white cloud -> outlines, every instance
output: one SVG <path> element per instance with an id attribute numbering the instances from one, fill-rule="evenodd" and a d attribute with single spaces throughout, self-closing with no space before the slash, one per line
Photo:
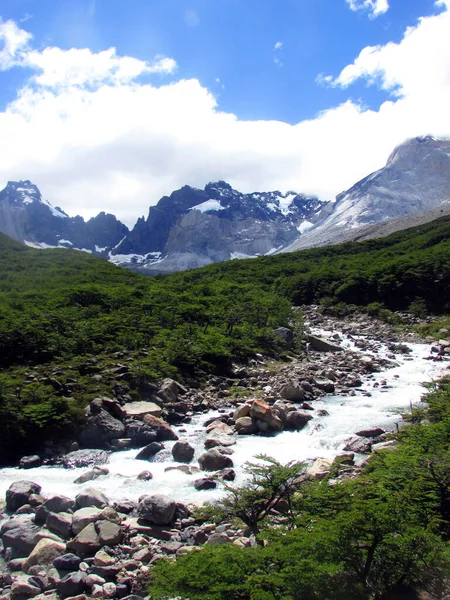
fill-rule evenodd
<path id="1" fill-rule="evenodd" d="M 380 15 L 386 13 L 389 9 L 389 4 L 388 0 L 346 0 L 347 3 L 352 11 L 359 11 L 364 10 L 369 12 L 370 18 L 375 18 Z"/>
<path id="2" fill-rule="evenodd" d="M 429 133 L 438 136 L 450 136 L 450 39 L 450 13 L 447 6 L 440 14 L 421 19 L 417 26 L 407 30 L 401 43 L 363 49 L 359 56 L 332 81 L 335 85 L 348 86 L 359 79 L 377 82 L 395 95 L 376 110 L 369 110 L 349 100 L 310 119 L 293 125 L 277 121 L 246 121 L 219 110 L 215 96 L 196 80 L 181 80 L 166 84 L 133 79 L 144 73 L 171 72 L 175 65 L 173 59 L 157 59 L 155 64 L 117 55 L 113 49 L 98 53 L 89 51 L 49 48 L 39 51 L 28 48 L 30 37 L 17 28 L 9 27 L 8 60 L 36 69 L 34 76 L 0 115 L 0 179 L 31 179 L 40 187 L 45 197 L 71 214 L 95 215 L 102 210 L 113 212 L 131 224 L 162 196 L 185 184 L 202 187 L 209 181 L 224 179 L 243 191 L 278 189 L 314 193 L 325 199 L 331 198 L 383 164 L 395 145 L 412 136 Z"/>
<path id="3" fill-rule="evenodd" d="M 0 17 L 0 41 L 3 45 L 0 49 L 0 70 L 7 70 L 19 62 L 23 53 L 27 47 L 33 35 L 19 28 L 15 22 L 10 20 L 4 22 Z"/>
<path id="4" fill-rule="evenodd" d="M 279 41 L 278 40 L 275 44 L 274 49 L 275 51 L 281 49 L 283 46 L 283 42 Z"/>

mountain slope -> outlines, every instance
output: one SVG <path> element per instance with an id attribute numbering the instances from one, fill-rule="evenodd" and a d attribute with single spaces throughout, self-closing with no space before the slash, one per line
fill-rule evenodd
<path id="1" fill-rule="evenodd" d="M 336 243 L 352 237 L 352 233 L 364 226 L 410 215 L 426 212 L 450 200 L 450 140 L 440 140 L 428 136 L 411 139 L 397 147 L 389 157 L 386 166 L 358 182 L 349 190 L 338 195 L 330 215 L 322 222 L 310 230 L 293 243 L 280 251 L 284 252 Z"/>

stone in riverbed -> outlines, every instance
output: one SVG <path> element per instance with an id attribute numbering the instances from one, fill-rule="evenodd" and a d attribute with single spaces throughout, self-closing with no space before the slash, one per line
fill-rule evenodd
<path id="1" fill-rule="evenodd" d="M 104 464 L 108 461 L 110 452 L 103 450 L 88 449 L 90 450 L 78 450 L 67 453 L 63 459 L 63 466 L 66 468 L 78 468 Z"/>
<path id="2" fill-rule="evenodd" d="M 161 419 L 148 414 L 143 417 L 144 424 L 146 425 L 156 432 L 156 441 L 165 441 L 178 440 L 178 436 L 176 434 L 172 429 L 168 423 Z"/>
<path id="3" fill-rule="evenodd" d="M 251 417 L 247 416 L 245 417 L 241 417 L 236 420 L 235 425 L 236 432 L 240 435 L 248 435 L 256 432 L 257 429 Z"/>
<path id="4" fill-rule="evenodd" d="M 12 519 L 3 524 L 1 531 L 1 535 L 4 547 L 7 548 L 12 548 L 14 557 L 18 558 L 28 556 L 36 545 L 36 537 L 41 528 L 29 522 Z"/>
<path id="5" fill-rule="evenodd" d="M 236 444 L 236 440 L 230 435 L 219 429 L 214 429 L 206 436 L 204 444 L 205 448 L 209 449 L 217 446 L 228 447 Z"/>
<path id="6" fill-rule="evenodd" d="M 100 491 L 93 488 L 87 488 L 78 494 L 75 499 L 76 504 L 77 508 L 91 507 L 91 506 L 103 508 L 109 504 L 108 498 Z"/>
<path id="7" fill-rule="evenodd" d="M 19 468 L 22 469 L 29 469 L 38 467 L 42 465 L 42 461 L 39 455 L 32 455 L 30 456 L 26 456 L 21 458 L 19 464 Z"/>
<path id="8" fill-rule="evenodd" d="M 270 407 L 267 403 L 259 399 L 253 400 L 250 410 L 250 417 L 257 421 L 262 421 L 266 423 L 269 431 L 281 431 L 283 428 L 283 424 L 280 418 L 274 414 Z M 257 428 L 262 429 L 261 426 Z"/>
<path id="9" fill-rule="evenodd" d="M 207 471 L 217 471 L 226 468 L 233 467 L 233 461 L 226 455 L 222 454 L 218 448 L 213 448 L 202 454 L 199 458 L 199 464 L 201 469 Z"/>
<path id="10" fill-rule="evenodd" d="M 160 417 L 162 413 L 162 408 L 153 402 L 147 401 L 137 401 L 135 402 L 128 403 L 123 406 L 123 409 L 127 416 L 129 416 L 142 419 L 146 414 L 150 414 L 156 417 Z"/>
<path id="11" fill-rule="evenodd" d="M 380 428 L 375 427 L 356 432 L 356 434 L 355 435 L 366 438 L 373 438 L 378 437 L 384 433 L 386 431 Z"/>
<path id="12" fill-rule="evenodd" d="M 360 453 L 370 453 L 372 446 L 373 441 L 371 441 L 366 438 L 355 436 L 348 440 L 346 444 L 343 449 L 345 451 Z"/>
<path id="13" fill-rule="evenodd" d="M 175 461 L 183 463 L 188 463 L 192 460 L 194 456 L 195 450 L 187 441 L 177 441 L 174 445 L 172 449 L 172 455 Z"/>
<path id="14" fill-rule="evenodd" d="M 25 573 L 28 573 L 30 569 L 33 565 L 39 565 L 47 567 L 50 567 L 55 559 L 65 553 L 66 547 L 64 543 L 58 542 L 48 539 L 41 539 L 36 545 L 28 557 L 24 562 L 22 568 Z"/>
<path id="15" fill-rule="evenodd" d="M 282 388 L 280 393 L 281 397 L 290 402 L 302 402 L 305 394 L 303 388 L 292 384 L 287 384 Z"/>
<path id="16" fill-rule="evenodd" d="M 153 494 L 155 495 L 142 496 L 139 500 L 137 511 L 139 517 L 144 520 L 156 525 L 168 525 L 174 522 L 176 517 L 177 505 L 176 501 L 163 494 Z"/>
<path id="17" fill-rule="evenodd" d="M 323 339 L 316 336 L 311 335 L 307 335 L 306 338 L 307 342 L 309 342 L 311 349 L 321 352 L 342 352 L 344 349 L 340 346 L 336 344 Z"/>
<path id="18" fill-rule="evenodd" d="M 52 532 L 57 534 L 66 539 L 71 538 L 72 518 L 72 514 L 63 512 L 61 513 L 49 513 L 46 520 L 46 527 Z"/>
<path id="19" fill-rule="evenodd" d="M 291 430 L 298 431 L 304 428 L 308 422 L 312 419 L 312 415 L 308 412 L 303 410 L 297 411 L 291 411 L 287 413 L 286 418 L 286 422 L 285 426 L 287 430 Z"/>
<path id="20" fill-rule="evenodd" d="M 100 549 L 102 545 L 94 523 L 90 523 L 74 538 L 67 543 L 67 549 L 74 552 L 80 556 L 88 556 L 93 554 Z"/>
<path id="21" fill-rule="evenodd" d="M 85 589 L 85 582 L 87 577 L 86 573 L 79 571 L 75 573 L 70 573 L 64 577 L 58 582 L 57 587 L 58 592 L 62 598 L 66 598 L 78 595 L 83 593 Z"/>
<path id="22" fill-rule="evenodd" d="M 235 422 L 239 419 L 246 417 L 248 417 L 250 412 L 250 406 L 249 404 L 245 404 L 238 407 L 233 414 L 233 417 L 232 417 Z"/>
<path id="23" fill-rule="evenodd" d="M 163 444 L 158 442 L 151 442 L 138 453 L 135 458 L 137 460 L 148 460 L 152 458 L 156 454 L 165 448 Z"/>
<path id="24" fill-rule="evenodd" d="M 146 470 L 145 470 L 138 474 L 137 479 L 141 481 L 149 481 L 149 480 L 153 479 L 153 475 L 150 471 Z"/>
<path id="25" fill-rule="evenodd" d="M 194 481 L 194 486 L 197 491 L 207 490 L 214 489 L 217 487 L 217 482 L 212 479 L 208 478 L 202 478 Z"/>
<path id="26" fill-rule="evenodd" d="M 101 518 L 102 511 L 96 507 L 85 507 L 78 510 L 73 514 L 72 519 L 72 529 L 75 535 L 79 533 L 88 525 L 95 522 Z"/>
<path id="27" fill-rule="evenodd" d="M 30 578 L 21 576 L 12 583 L 11 589 L 11 593 L 13 597 L 21 597 L 23 598 L 36 596 L 42 592 L 41 587 Z"/>
<path id="28" fill-rule="evenodd" d="M 95 523 L 95 528 L 97 532 L 101 546 L 107 545 L 108 546 L 113 546 L 119 544 L 122 540 L 122 531 L 120 525 L 107 520 L 100 520 Z"/>
<path id="29" fill-rule="evenodd" d="M 31 481 L 19 481 L 12 483 L 6 492 L 6 508 L 8 512 L 14 512 L 24 505 L 29 503 L 30 496 L 34 494 L 39 494 L 41 490 L 41 486 Z"/>
<path id="30" fill-rule="evenodd" d="M 61 571 L 77 571 L 81 561 L 80 557 L 79 557 L 71 553 L 67 553 L 54 559 L 53 566 L 57 569 Z"/>
<path id="31" fill-rule="evenodd" d="M 102 476 L 109 474 L 109 470 L 104 467 L 99 467 L 95 466 L 93 469 L 84 473 L 74 480 L 74 484 L 80 484 L 85 483 L 89 481 L 97 479 Z"/>

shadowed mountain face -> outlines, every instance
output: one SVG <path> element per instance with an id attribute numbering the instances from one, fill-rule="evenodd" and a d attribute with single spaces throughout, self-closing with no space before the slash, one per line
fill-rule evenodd
<path id="1" fill-rule="evenodd" d="M 50 247 L 63 247 L 81 249 L 106 257 L 111 249 L 119 243 L 128 233 L 128 228 L 119 221 L 112 215 L 103 212 L 86 222 L 82 217 L 70 217 L 63 211 L 44 200 L 37 186 L 27 180 L 16 182 L 8 182 L 6 188 L 0 192 L 0 231 L 12 238 L 32 246 L 43 248 Z"/>
<path id="2" fill-rule="evenodd" d="M 372 224 L 380 223 L 389 219 L 404 217 L 430 211 L 450 200 L 450 140 L 440 140 L 427 136 L 411 139 L 396 148 L 388 159 L 386 166 L 358 182 L 352 188 L 338 195 L 330 215 L 282 251 L 292 251 L 309 247 L 326 245 L 352 239 L 357 237 L 359 228 Z M 407 219 L 404 227 L 409 226 Z"/>

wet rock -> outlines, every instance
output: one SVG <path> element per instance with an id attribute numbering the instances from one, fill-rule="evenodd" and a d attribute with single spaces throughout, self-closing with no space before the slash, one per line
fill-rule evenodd
<path id="1" fill-rule="evenodd" d="M 78 450 L 67 453 L 63 459 L 63 466 L 66 468 L 79 468 L 105 464 L 109 459 L 110 452 L 102 450 L 89 449 L 87 450 Z"/>
<path id="2" fill-rule="evenodd" d="M 34 494 L 39 494 L 41 490 L 41 486 L 31 481 L 19 481 L 12 483 L 6 492 L 6 509 L 10 512 L 14 512 L 24 505 L 29 503 L 30 496 Z"/>
<path id="3" fill-rule="evenodd" d="M 151 442 L 139 452 L 136 456 L 136 460 L 148 460 L 152 458 L 156 454 L 165 448 L 164 445 L 158 442 Z"/>
<path id="4" fill-rule="evenodd" d="M 53 564 L 55 568 L 61 571 L 77 571 L 79 567 L 81 560 L 77 555 L 71 553 L 67 553 L 54 559 Z"/>
<path id="5" fill-rule="evenodd" d="M 102 511 L 96 507 L 86 507 L 76 511 L 72 517 L 72 529 L 74 534 L 78 534 L 88 525 L 95 522 L 101 518 Z"/>
<path id="6" fill-rule="evenodd" d="M 79 571 L 75 573 L 70 573 L 61 579 L 57 585 L 57 590 L 62 598 L 66 598 L 80 594 L 84 592 L 85 588 L 85 584 L 87 575 L 83 572 Z"/>
<path id="7" fill-rule="evenodd" d="M 176 434 L 172 429 L 168 423 L 161 419 L 150 415 L 145 415 L 143 419 L 144 423 L 155 431 L 157 436 L 156 441 L 165 441 L 178 440 L 178 436 Z"/>
<path id="8" fill-rule="evenodd" d="M 232 417 L 235 422 L 240 419 L 246 417 L 248 417 L 250 413 L 250 405 L 248 404 L 244 404 L 237 408 L 233 414 L 233 417 Z"/>
<path id="9" fill-rule="evenodd" d="M 129 420 L 126 425 L 126 432 L 127 436 L 131 441 L 132 447 L 141 447 L 146 445 L 157 440 L 157 431 L 142 422 L 135 420 Z"/>
<path id="10" fill-rule="evenodd" d="M 122 531 L 120 525 L 107 520 L 103 520 L 95 522 L 95 528 L 97 532 L 101 546 L 107 545 L 108 546 L 113 546 L 119 544 L 122 540 Z"/>
<path id="11" fill-rule="evenodd" d="M 219 446 L 228 447 L 236 444 L 236 440 L 230 435 L 229 435 L 223 431 L 216 429 L 214 429 L 206 436 L 204 444 L 207 449 Z"/>
<path id="12" fill-rule="evenodd" d="M 258 425 L 258 421 L 262 421 L 266 424 L 269 431 L 281 431 L 283 428 L 283 424 L 280 418 L 274 414 L 269 405 L 262 400 L 258 399 L 253 401 L 250 410 L 250 417 L 257 421 L 258 428 L 263 431 L 264 429 Z"/>
<path id="13" fill-rule="evenodd" d="M 312 415 L 306 411 L 303 410 L 299 411 L 291 411 L 287 413 L 286 420 L 285 429 L 290 430 L 299 431 L 305 427 L 308 422 L 312 419 Z"/>
<path id="14" fill-rule="evenodd" d="M 42 462 L 40 456 L 36 455 L 32 455 L 30 456 L 26 456 L 21 458 L 19 464 L 19 468 L 22 469 L 28 469 L 35 468 L 41 466 Z"/>
<path id="15" fill-rule="evenodd" d="M 107 497 L 100 491 L 93 488 L 87 488 L 78 494 L 75 499 L 76 505 L 77 508 L 92 507 L 98 507 L 102 508 L 108 505 L 109 501 Z"/>
<path id="16" fill-rule="evenodd" d="M 296 386 L 292 384 L 287 384 L 281 389 L 280 393 L 281 397 L 291 402 L 301 402 L 304 400 L 305 394 L 303 387 Z"/>
<path id="17" fill-rule="evenodd" d="M 194 456 L 195 450 L 187 441 L 177 441 L 174 445 L 172 449 L 172 455 L 175 461 L 183 463 L 188 463 L 192 460 Z"/>
<path id="18" fill-rule="evenodd" d="M 72 522 L 72 514 L 62 512 L 64 513 L 49 513 L 46 520 L 46 526 L 50 531 L 59 535 L 65 539 L 67 539 L 71 536 Z"/>
<path id="19" fill-rule="evenodd" d="M 175 470 L 179 471 L 187 475 L 190 475 L 201 472 L 199 468 L 191 465 L 187 465 L 183 464 L 184 465 L 166 467 L 163 471 L 168 472 Z"/>
<path id="20" fill-rule="evenodd" d="M 212 433 L 214 432 L 219 433 L 219 432 L 223 433 L 227 435 L 231 435 L 233 431 L 231 427 L 226 423 L 222 420 L 216 419 L 206 427 L 206 428 L 207 433 Z"/>
<path id="21" fill-rule="evenodd" d="M 226 455 L 222 454 L 218 448 L 213 448 L 202 454 L 199 458 L 199 464 L 201 469 L 207 471 L 216 471 L 227 468 L 233 467 L 233 461 Z"/>
<path id="22" fill-rule="evenodd" d="M 217 486 L 217 482 L 210 478 L 202 478 L 194 481 L 194 485 L 195 489 L 199 491 L 206 490 L 215 489 Z"/>
<path id="23" fill-rule="evenodd" d="M 3 524 L 1 531 L 1 535 L 4 547 L 7 548 L 12 548 L 14 557 L 25 557 L 29 555 L 37 543 L 36 536 L 41 528 L 29 522 L 25 522 L 13 519 Z"/>
<path id="24" fill-rule="evenodd" d="M 214 476 L 216 478 L 220 481 L 234 481 L 236 477 L 236 474 L 233 468 L 228 468 L 227 469 L 223 469 L 215 473 Z"/>
<path id="25" fill-rule="evenodd" d="M 66 550 L 65 544 L 48 539 L 41 539 L 36 545 L 28 557 L 23 564 L 23 571 L 27 574 L 33 565 L 39 565 L 47 567 L 51 566 L 56 558 L 64 554 Z"/>
<path id="26" fill-rule="evenodd" d="M 136 502 L 132 500 L 119 500 L 115 502 L 114 503 L 114 507 L 119 513 L 128 514 L 129 514 L 134 511 L 137 506 Z"/>
<path id="27" fill-rule="evenodd" d="M 137 511 L 139 517 L 144 520 L 156 525 L 170 525 L 175 519 L 177 509 L 177 505 L 176 501 L 162 494 L 155 494 L 153 495 L 144 496 L 139 499 Z"/>
<path id="28" fill-rule="evenodd" d="M 242 417 L 237 419 L 235 423 L 235 427 L 236 431 L 239 435 L 247 435 L 252 434 L 256 432 L 256 427 L 251 417 L 247 416 L 248 417 Z"/>
<path id="29" fill-rule="evenodd" d="M 152 479 L 153 479 L 153 475 L 150 471 L 146 470 L 138 474 L 137 479 L 141 481 L 148 481 Z"/>
<path id="30" fill-rule="evenodd" d="M 88 556 L 94 554 L 102 546 L 94 523 L 90 523 L 74 538 L 67 543 L 67 549 L 81 556 Z"/>
<path id="31" fill-rule="evenodd" d="M 375 427 L 373 428 L 367 429 L 356 432 L 355 436 L 356 435 L 362 437 L 369 438 L 373 438 L 378 437 L 384 433 L 386 431 L 380 428 Z"/>
<path id="32" fill-rule="evenodd" d="M 94 467 L 93 469 L 84 473 L 74 480 L 74 484 L 80 484 L 97 479 L 102 476 L 108 475 L 109 470 L 103 467 Z"/>

